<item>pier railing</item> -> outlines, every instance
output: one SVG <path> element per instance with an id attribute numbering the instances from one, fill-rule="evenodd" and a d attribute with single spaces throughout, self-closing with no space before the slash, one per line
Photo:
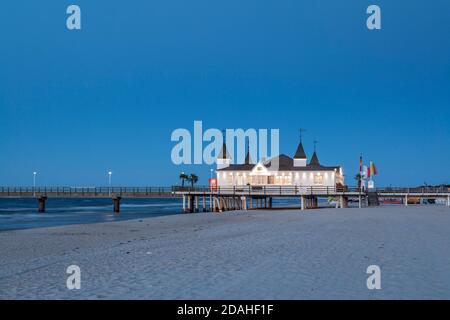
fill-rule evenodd
<path id="1" fill-rule="evenodd" d="M 229 186 L 224 187 L 219 185 L 219 187 L 209 188 L 196 188 L 183 190 L 181 189 L 174 192 L 185 194 L 198 194 L 205 193 L 219 195 L 238 195 L 261 196 L 284 196 L 307 195 L 323 196 L 344 195 L 365 195 L 369 192 L 375 192 L 381 195 L 397 194 L 426 195 L 448 195 L 450 192 L 450 188 L 446 187 L 391 188 L 393 187 L 371 189 L 370 190 L 357 187 L 341 186 L 310 186 L 306 187 L 298 186 Z"/>
<path id="2" fill-rule="evenodd" d="M 175 191 L 175 187 L 0 187 L 0 196 L 21 197 L 28 197 L 36 195 L 52 196 L 57 197 L 107 197 L 112 195 L 121 196 L 140 197 L 163 196 L 165 197 L 176 196 Z"/>
<path id="3" fill-rule="evenodd" d="M 308 195 L 330 196 L 337 195 L 364 195 L 369 190 L 356 187 L 342 186 L 328 186 L 330 187 L 318 186 L 305 187 L 299 186 L 235 186 L 225 187 L 221 186 L 212 188 L 205 186 L 189 187 L 173 186 L 171 187 L 34 187 L 0 187 L 0 197 L 31 197 L 39 195 L 53 197 L 108 197 L 112 196 L 131 197 L 174 197 L 186 194 L 238 195 L 259 196 L 285 196 Z M 408 188 L 390 187 L 371 189 L 370 192 L 377 192 L 380 196 L 399 195 L 446 195 L 450 194 L 450 188 L 444 186 L 440 187 L 424 187 Z"/>
<path id="4" fill-rule="evenodd" d="M 388 187 L 373 189 L 378 193 L 382 193 L 387 194 L 391 193 L 398 194 L 402 193 L 405 194 L 447 194 L 450 192 L 450 188 L 446 186 L 441 186 L 439 187 L 415 187 L 411 188 L 405 187 Z"/>
<path id="5" fill-rule="evenodd" d="M 347 193 L 361 193 L 364 191 L 359 188 L 348 187 L 344 186 L 343 187 L 335 186 L 331 187 L 315 186 L 311 187 L 293 186 L 241 186 L 223 187 L 219 186 L 219 187 L 199 189 L 181 190 L 175 192 L 186 194 L 197 194 L 206 193 L 218 195 L 237 195 L 260 196 L 284 196 L 307 195 L 333 195 Z"/>

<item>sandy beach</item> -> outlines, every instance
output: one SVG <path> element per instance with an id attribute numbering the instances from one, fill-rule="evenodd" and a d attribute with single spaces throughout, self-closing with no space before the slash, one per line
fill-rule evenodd
<path id="1" fill-rule="evenodd" d="M 0 232 L 0 299 L 450 299 L 450 208 L 443 206 L 400 206 L 358 209 L 334 209 L 230 212 L 217 215 L 209 213 L 168 216 L 136 220 Z M 77 264 L 81 269 L 81 290 L 67 290 L 66 285 L 66 267 Z M 371 265 L 379 265 L 382 273 L 382 290 L 368 290 L 366 268 Z"/>

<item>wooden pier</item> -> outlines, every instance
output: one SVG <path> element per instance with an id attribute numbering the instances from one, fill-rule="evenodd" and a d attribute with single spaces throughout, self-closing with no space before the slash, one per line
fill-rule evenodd
<path id="1" fill-rule="evenodd" d="M 197 189 L 174 191 L 183 197 L 183 211 L 187 213 L 199 212 L 199 199 L 202 199 L 202 207 L 203 211 L 208 211 L 219 212 L 231 210 L 266 209 L 273 209 L 273 198 L 298 198 L 301 210 L 318 208 L 318 198 L 334 198 L 337 208 L 346 208 L 350 200 L 354 202 L 358 202 L 358 207 L 379 205 L 379 200 L 386 198 L 394 198 L 401 199 L 407 207 L 410 198 L 431 199 L 446 199 L 446 205 L 450 207 L 450 192 L 449 188 L 382 188 L 370 190 L 363 190 L 359 188 L 341 187 L 311 187 L 289 186 L 249 186 L 241 187 L 236 186 L 232 187 L 219 187 L 212 189 Z M 209 198 L 209 207 L 206 207 L 206 199 Z"/>
<path id="2" fill-rule="evenodd" d="M 203 211 L 219 212 L 233 210 L 266 209 L 273 209 L 273 198 L 293 198 L 299 200 L 299 207 L 303 210 L 318 207 L 318 198 L 333 198 L 337 208 L 344 208 L 348 206 L 349 201 L 357 202 L 359 207 L 377 205 L 380 199 L 401 199 L 404 205 L 408 205 L 412 199 L 446 199 L 446 205 L 450 207 L 450 189 L 445 187 L 435 188 L 380 188 L 367 191 L 350 187 L 311 187 L 289 186 L 236 186 L 232 187 L 219 187 L 215 188 L 201 187 L 192 188 L 186 187 L 96 187 L 89 188 L 69 187 L 0 187 L 0 198 L 37 198 L 38 212 L 45 212 L 47 199 L 56 198 L 106 198 L 111 199 L 114 212 L 119 213 L 121 199 L 128 198 L 181 198 L 183 205 L 183 212 L 188 213 Z"/>
<path id="3" fill-rule="evenodd" d="M 0 198 L 36 198 L 38 203 L 38 212 L 43 213 L 46 207 L 46 200 L 53 198 L 88 198 L 111 199 L 113 206 L 113 212 L 120 213 L 120 203 L 122 198 L 182 198 L 176 191 L 180 190 L 175 187 L 35 187 L 0 187 Z"/>

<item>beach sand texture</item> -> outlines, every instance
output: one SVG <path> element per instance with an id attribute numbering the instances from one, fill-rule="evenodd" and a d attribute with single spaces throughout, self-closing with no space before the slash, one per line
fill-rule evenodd
<path id="1" fill-rule="evenodd" d="M 450 208 L 443 206 L 398 206 L 369 208 L 231 212 L 219 214 L 205 213 L 161 217 L 117 222 L 0 232 L 0 299 L 450 299 Z M 81 268 L 81 290 L 68 290 L 66 286 L 66 268 L 74 264 Z M 366 268 L 371 265 L 380 265 L 382 290 L 368 290 Z"/>

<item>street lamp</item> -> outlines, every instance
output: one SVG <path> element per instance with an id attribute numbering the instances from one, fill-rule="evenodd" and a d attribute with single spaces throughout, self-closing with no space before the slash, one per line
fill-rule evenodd
<path id="1" fill-rule="evenodd" d="M 182 171 L 180 176 L 181 180 L 181 187 L 184 188 L 185 177 L 185 173 L 186 172 Z"/>
<path id="2" fill-rule="evenodd" d="M 112 175 L 112 171 L 110 171 L 108 172 L 109 180 L 109 197 L 111 194 L 111 189 Z"/>
<path id="3" fill-rule="evenodd" d="M 33 196 L 36 196 L 36 191 L 35 193 L 36 185 L 36 178 L 37 172 L 33 172 Z"/>

